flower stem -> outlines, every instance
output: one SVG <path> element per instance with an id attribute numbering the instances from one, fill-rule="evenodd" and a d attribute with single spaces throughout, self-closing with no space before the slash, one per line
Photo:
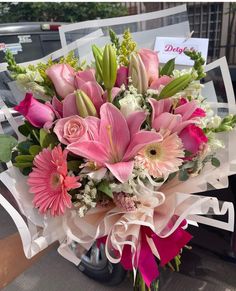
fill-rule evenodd
<path id="1" fill-rule="evenodd" d="M 140 275 L 141 279 L 141 284 L 140 282 L 141 287 L 141 291 L 146 291 L 146 286 L 144 281 L 142 277 Z"/>
<path id="2" fill-rule="evenodd" d="M 112 91 L 113 90 L 109 89 L 106 91 L 108 92 L 107 99 L 108 102 L 112 102 L 112 93 L 111 95 Z"/>

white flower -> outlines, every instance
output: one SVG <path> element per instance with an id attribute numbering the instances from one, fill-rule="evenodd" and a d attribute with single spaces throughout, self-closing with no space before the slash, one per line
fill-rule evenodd
<path id="1" fill-rule="evenodd" d="M 211 117 L 207 125 L 208 128 L 218 128 L 220 126 L 222 119 L 220 116 L 216 115 L 212 117 Z"/>
<path id="2" fill-rule="evenodd" d="M 133 95 L 131 94 L 127 94 L 124 98 L 119 101 L 120 106 L 120 110 L 125 117 L 126 117 L 130 114 L 134 112 L 142 109 L 141 104 L 141 98 L 138 96 Z"/>

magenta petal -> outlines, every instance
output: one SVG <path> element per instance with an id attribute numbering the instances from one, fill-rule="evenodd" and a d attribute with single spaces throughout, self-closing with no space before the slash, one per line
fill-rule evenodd
<path id="1" fill-rule="evenodd" d="M 63 101 L 63 117 L 67 117 L 75 115 L 78 115 L 78 112 L 76 102 L 76 98 L 74 93 L 67 95 Z"/>
<path id="2" fill-rule="evenodd" d="M 139 131 L 142 124 L 145 120 L 147 115 L 144 111 L 138 111 L 131 113 L 126 119 L 130 132 L 130 136 L 132 137 L 133 135 Z"/>
<path id="3" fill-rule="evenodd" d="M 127 161 L 133 158 L 138 152 L 140 150 L 145 146 L 149 144 L 161 141 L 163 138 L 161 134 L 155 132 L 147 131 L 140 131 L 133 136 L 128 148 L 123 159 L 123 161 Z"/>
<path id="4" fill-rule="evenodd" d="M 103 91 L 102 87 L 96 82 L 94 81 L 90 81 L 83 84 L 80 89 L 81 90 L 88 95 L 91 100 L 93 103 L 98 113 L 99 113 L 100 108 L 103 103 L 104 103 L 102 97 Z"/>
<path id="5" fill-rule="evenodd" d="M 147 241 L 146 235 L 143 230 L 142 232 L 141 230 L 141 246 L 139 255 L 138 268 L 141 274 L 143 279 L 148 287 L 150 287 L 150 284 L 158 277 L 159 273 L 158 266 L 150 246 Z"/>
<path id="6" fill-rule="evenodd" d="M 122 183 L 126 182 L 129 178 L 132 173 L 133 168 L 134 164 L 134 162 L 132 161 L 128 162 L 122 162 L 111 164 L 107 163 L 105 164 L 106 166 L 117 179 Z"/>
<path id="7" fill-rule="evenodd" d="M 181 126 L 182 118 L 180 114 L 176 115 L 166 112 L 164 113 L 163 113 L 159 116 L 153 121 L 152 126 L 154 128 L 158 131 L 161 129 L 169 130 L 171 132 L 175 132 L 179 129 L 178 128 L 180 124 Z"/>
<path id="8" fill-rule="evenodd" d="M 115 106 L 110 103 L 106 103 L 102 105 L 100 112 L 101 120 L 99 136 L 100 136 L 100 142 L 103 143 L 109 153 L 110 152 L 117 160 L 121 160 L 130 141 L 130 135 L 128 126 L 126 120 L 122 114 Z"/>
<path id="9" fill-rule="evenodd" d="M 109 160 L 108 155 L 108 154 L 105 147 L 102 143 L 94 141 L 82 141 L 80 142 L 76 142 L 69 145 L 67 147 L 68 150 L 77 155 L 88 159 L 89 160 L 97 162 L 103 164 L 107 161 Z"/>

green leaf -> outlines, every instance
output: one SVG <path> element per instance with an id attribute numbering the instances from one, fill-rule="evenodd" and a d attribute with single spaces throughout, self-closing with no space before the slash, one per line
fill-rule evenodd
<path id="1" fill-rule="evenodd" d="M 17 145 L 17 140 L 13 137 L 9 135 L 0 134 L 0 161 L 5 162 L 7 162 L 11 160 L 12 152 L 13 148 Z"/>
<path id="2" fill-rule="evenodd" d="M 15 163 L 13 164 L 14 166 L 19 168 L 22 169 L 26 168 L 30 168 L 34 165 L 33 164 L 32 162 L 23 162 L 21 163 Z"/>
<path id="3" fill-rule="evenodd" d="M 168 182 L 169 181 L 175 178 L 177 173 L 178 172 L 174 172 L 170 174 L 168 178 Z"/>
<path id="4" fill-rule="evenodd" d="M 215 157 L 214 156 L 211 160 L 211 164 L 216 167 L 219 167 L 220 165 L 220 161 Z"/>
<path id="5" fill-rule="evenodd" d="M 40 129 L 40 144 L 42 148 L 53 147 L 58 143 L 58 140 L 55 134 L 53 133 L 49 133 L 43 129 Z"/>
<path id="6" fill-rule="evenodd" d="M 29 149 L 33 144 L 31 141 L 27 140 L 26 141 L 20 142 L 17 146 L 18 151 L 22 154 L 29 154 Z"/>
<path id="7" fill-rule="evenodd" d="M 77 160 L 70 160 L 72 161 L 68 161 L 67 164 L 68 170 L 70 170 L 74 172 L 78 172 L 79 171 L 79 167 L 81 164 L 81 162 Z"/>
<path id="8" fill-rule="evenodd" d="M 173 71 L 175 68 L 175 58 L 171 59 L 163 66 L 163 67 L 160 72 L 160 76 L 166 75 L 167 76 L 171 76 L 173 72 Z"/>
<path id="9" fill-rule="evenodd" d="M 104 180 L 102 181 L 98 184 L 98 188 L 97 189 L 102 192 L 104 193 L 111 198 L 113 198 L 113 194 L 108 181 Z"/>
<path id="10" fill-rule="evenodd" d="M 194 154 L 192 152 L 185 150 L 184 153 L 185 153 L 185 157 L 190 157 Z"/>
<path id="11" fill-rule="evenodd" d="M 34 159 L 34 157 L 30 155 L 20 155 L 16 156 L 15 160 L 17 163 L 32 162 Z"/>
<path id="12" fill-rule="evenodd" d="M 188 180 L 189 176 L 188 172 L 185 170 L 180 170 L 179 172 L 179 176 L 178 176 L 180 181 L 184 181 Z"/>
<path id="13" fill-rule="evenodd" d="M 32 156 L 35 156 L 39 154 L 42 150 L 42 148 L 38 145 L 32 145 L 31 147 L 30 145 L 29 152 Z"/>
<path id="14" fill-rule="evenodd" d="M 19 125 L 18 129 L 21 134 L 27 137 L 28 135 L 29 137 L 30 131 L 27 125 L 25 124 L 24 124 L 20 126 Z"/>

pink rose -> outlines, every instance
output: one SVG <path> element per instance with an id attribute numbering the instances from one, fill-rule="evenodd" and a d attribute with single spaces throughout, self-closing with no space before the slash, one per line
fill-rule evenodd
<path id="1" fill-rule="evenodd" d="M 140 56 L 145 67 L 147 73 L 149 85 L 159 74 L 159 61 L 157 53 L 149 49 L 143 49 L 145 48 L 141 49 L 140 49 L 138 53 Z"/>
<path id="2" fill-rule="evenodd" d="M 75 89 L 74 84 L 75 76 L 75 72 L 73 68 L 70 65 L 66 64 L 55 64 L 46 70 L 46 73 L 53 83 L 54 86 L 58 95 L 64 99 L 68 94 L 73 93 Z"/>
<path id="3" fill-rule="evenodd" d="M 123 66 L 121 66 L 117 71 L 117 76 L 115 86 L 120 88 L 123 83 L 126 87 L 128 84 L 128 71 L 129 71 L 127 67 Z"/>
<path id="4" fill-rule="evenodd" d="M 87 125 L 83 118 L 80 117 L 76 115 L 70 117 L 59 119 L 56 123 L 55 128 L 54 126 L 54 131 L 58 138 L 60 142 L 67 145 L 71 143 L 76 142 L 80 140 L 86 135 L 87 131 Z"/>
<path id="5" fill-rule="evenodd" d="M 19 105 L 15 106 L 14 109 L 20 113 L 34 126 L 40 128 L 42 128 L 46 122 L 51 122 L 55 119 L 55 115 L 52 109 L 48 106 L 36 100 L 31 93 L 26 93 L 24 100 L 21 101 Z"/>
<path id="6" fill-rule="evenodd" d="M 208 139 L 204 133 L 202 129 L 193 124 L 190 124 L 187 126 L 180 132 L 179 136 L 182 140 L 185 150 L 189 151 L 190 152 L 194 155 L 199 151 L 202 144 L 207 143 Z"/>

